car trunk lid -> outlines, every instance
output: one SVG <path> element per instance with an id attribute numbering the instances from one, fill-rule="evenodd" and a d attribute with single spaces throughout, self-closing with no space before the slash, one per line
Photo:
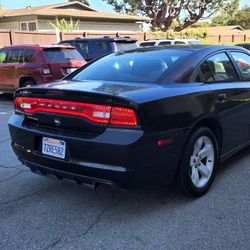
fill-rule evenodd
<path id="1" fill-rule="evenodd" d="M 89 91 L 83 91 L 55 88 L 47 88 L 44 86 L 40 87 L 26 88 L 21 89 L 16 92 L 15 101 L 16 110 L 25 114 L 25 121 L 27 126 L 44 127 L 57 130 L 66 130 L 75 133 L 80 133 L 92 135 L 96 135 L 104 132 L 107 127 L 114 127 L 139 128 L 138 118 L 138 105 L 130 100 L 102 93 L 97 93 Z M 17 102 L 21 100 L 22 104 Z"/>

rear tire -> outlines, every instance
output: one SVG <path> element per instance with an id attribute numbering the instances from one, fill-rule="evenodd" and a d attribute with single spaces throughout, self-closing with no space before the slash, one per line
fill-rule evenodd
<path id="1" fill-rule="evenodd" d="M 205 127 L 200 127 L 192 134 L 187 143 L 183 153 L 179 168 L 177 172 L 176 179 L 176 183 L 179 189 L 186 195 L 195 197 L 199 197 L 205 194 L 210 188 L 215 177 L 216 168 L 218 163 L 218 145 L 217 140 L 215 136 L 211 130 Z"/>

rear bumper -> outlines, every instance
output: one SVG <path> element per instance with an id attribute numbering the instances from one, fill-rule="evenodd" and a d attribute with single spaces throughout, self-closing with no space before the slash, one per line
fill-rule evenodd
<path id="1" fill-rule="evenodd" d="M 66 133 L 45 128 L 34 128 L 23 126 L 23 117 L 19 115 L 13 115 L 9 122 L 9 127 L 12 140 L 12 146 L 14 151 L 21 162 L 35 172 L 57 176 L 59 179 L 64 178 L 88 185 L 93 187 L 100 183 L 108 184 L 114 186 L 119 189 L 127 189 L 165 184 L 171 182 L 175 174 L 186 136 L 183 130 L 173 131 L 165 133 L 160 133 L 148 134 L 143 131 L 139 130 L 113 129 L 109 128 L 102 134 L 91 138 L 86 138 L 81 135 L 77 136 Z M 67 146 L 66 153 L 66 158 L 63 160 L 48 156 L 43 155 L 41 152 L 42 137 L 48 137 L 65 141 Z M 174 140 L 171 144 L 159 146 L 155 143 L 159 139 L 167 139 L 170 138 Z"/>
<path id="2" fill-rule="evenodd" d="M 64 179 L 75 182 L 78 184 L 86 186 L 89 188 L 94 189 L 96 188 L 98 184 L 105 184 L 113 186 L 117 185 L 110 180 L 101 179 L 82 175 L 83 174 L 78 174 L 68 171 L 63 171 L 56 168 L 49 168 L 49 167 L 36 164 L 23 160 L 23 164 L 30 168 L 31 171 L 38 174 L 43 175 L 54 177 L 55 177 L 60 180 Z"/>

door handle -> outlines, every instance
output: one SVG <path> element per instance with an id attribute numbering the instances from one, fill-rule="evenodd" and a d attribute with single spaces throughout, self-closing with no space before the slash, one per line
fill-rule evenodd
<path id="1" fill-rule="evenodd" d="M 218 97 L 219 102 L 222 103 L 226 101 L 227 97 L 227 95 L 225 94 L 219 94 Z"/>

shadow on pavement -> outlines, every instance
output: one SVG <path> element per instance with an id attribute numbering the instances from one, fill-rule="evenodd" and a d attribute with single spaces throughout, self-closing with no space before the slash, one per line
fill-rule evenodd
<path id="1" fill-rule="evenodd" d="M 0 102 L 4 101 L 5 102 L 12 102 L 14 98 L 13 99 L 13 94 L 4 94 L 0 93 Z"/>
<path id="2" fill-rule="evenodd" d="M 240 164 L 243 161 L 247 159 L 247 158 L 250 154 L 250 146 L 249 146 L 244 149 L 240 151 L 228 159 L 220 165 L 219 166 L 217 171 L 217 175 L 221 175 L 225 174 L 226 171 L 228 171 L 233 168 Z"/>

